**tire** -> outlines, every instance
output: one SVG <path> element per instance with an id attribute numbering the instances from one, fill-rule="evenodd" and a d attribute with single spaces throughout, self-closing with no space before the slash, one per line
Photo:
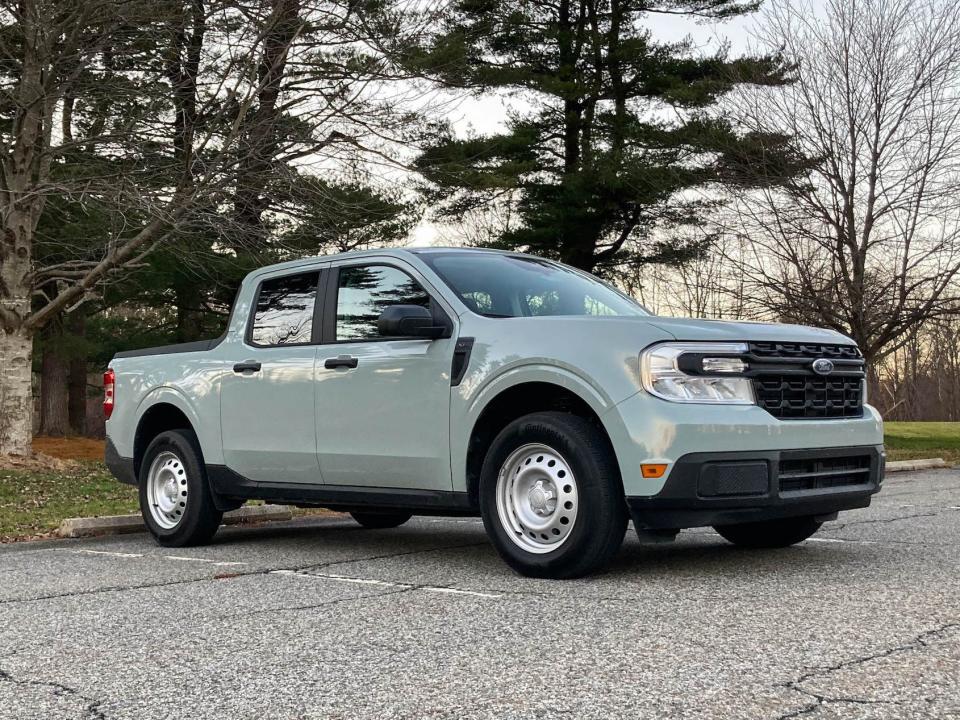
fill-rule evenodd
<path id="1" fill-rule="evenodd" d="M 783 548 L 803 541 L 815 534 L 823 524 L 808 516 L 761 522 L 718 526 L 713 529 L 729 542 L 740 547 L 759 549 Z"/>
<path id="2" fill-rule="evenodd" d="M 146 527 L 160 545 L 168 547 L 178 547 L 208 544 L 221 524 L 223 513 L 216 508 L 209 487 L 198 441 L 192 430 L 176 430 L 160 433 L 149 445 L 144 455 L 139 474 L 139 503 Z"/>
<path id="3" fill-rule="evenodd" d="M 358 523 L 365 528 L 370 529 L 385 529 L 394 528 L 404 524 L 412 517 L 412 513 L 400 511 L 351 511 L 350 514 L 354 519 Z"/>
<path id="4" fill-rule="evenodd" d="M 480 482 L 480 506 L 485 529 L 501 558 L 518 573 L 532 577 L 563 579 L 579 577 L 598 571 L 610 561 L 622 544 L 628 521 L 628 514 L 616 459 L 606 436 L 598 427 L 581 417 L 564 412 L 540 412 L 521 417 L 504 428 L 493 441 L 484 459 Z"/>

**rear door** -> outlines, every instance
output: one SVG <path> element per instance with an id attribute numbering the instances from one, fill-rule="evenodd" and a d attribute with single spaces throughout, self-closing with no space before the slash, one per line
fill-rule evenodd
<path id="1" fill-rule="evenodd" d="M 319 337 L 320 287 L 320 268 L 268 276 L 260 281 L 243 341 L 231 345 L 228 371 L 221 388 L 221 424 L 225 463 L 232 470 L 249 479 L 264 483 L 321 483 L 321 475 L 318 462 L 314 421 L 317 341 Z"/>
<path id="2" fill-rule="evenodd" d="M 317 356 L 316 408 L 318 453 L 325 483 L 333 485 L 418 489 L 450 490 L 449 422 L 450 374 L 456 337 L 432 340 L 420 338 L 402 339 L 381 337 L 377 330 L 377 317 L 391 304 L 422 305 L 451 323 L 454 314 L 443 306 L 416 270 L 394 259 L 337 262 L 331 268 L 327 282 L 324 337 Z"/>

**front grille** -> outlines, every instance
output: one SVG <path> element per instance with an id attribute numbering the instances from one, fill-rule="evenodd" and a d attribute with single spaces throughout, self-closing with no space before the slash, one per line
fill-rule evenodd
<path id="1" fill-rule="evenodd" d="M 871 459 L 869 455 L 855 455 L 843 457 L 798 459 L 781 459 L 779 465 L 779 487 L 781 493 L 807 490 L 837 488 L 847 486 L 866 485 L 871 482 Z"/>
<path id="2" fill-rule="evenodd" d="M 797 358 L 810 360 L 822 357 L 830 359 L 848 359 L 859 360 L 863 357 L 856 346 L 812 343 L 790 343 L 754 342 L 749 345 L 751 354 L 758 357 L 769 358 L 781 358 L 790 359 Z"/>
<path id="3" fill-rule="evenodd" d="M 863 416 L 863 400 L 864 362 L 858 349 L 854 346 L 801 343 L 750 343 L 747 359 L 758 405 L 776 417 L 785 419 L 846 418 Z M 821 357 L 834 362 L 834 371 L 827 375 L 820 375 L 812 371 L 812 363 Z"/>
<path id="4" fill-rule="evenodd" d="M 758 405 L 779 418 L 837 418 L 862 416 L 862 380 L 858 378 L 842 378 L 831 379 L 819 377 L 764 376 L 753 379 Z"/>

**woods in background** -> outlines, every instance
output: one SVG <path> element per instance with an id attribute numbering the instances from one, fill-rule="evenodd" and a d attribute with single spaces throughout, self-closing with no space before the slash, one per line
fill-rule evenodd
<path id="1" fill-rule="evenodd" d="M 366 153 L 376 156 L 417 128 L 419 118 L 394 97 L 379 92 L 399 78 L 388 59 L 375 49 L 377 33 L 396 34 L 389 15 L 377 15 L 382 27 L 356 12 L 354 4 L 305 0 L 209 0 L 149 2 L 25 0 L 0 4 L 2 142 L 0 165 L 0 453 L 29 453 L 32 412 L 31 378 L 35 342 L 42 353 L 42 430 L 53 433 L 79 429 L 79 412 L 71 429 L 69 403 L 62 400 L 73 358 L 102 362 L 119 344 L 192 339 L 218 330 L 240 278 L 252 267 L 299 255 L 402 240 L 414 219 L 412 200 L 372 177 L 360 160 Z M 103 338 L 93 358 L 80 339 L 96 334 Z"/>

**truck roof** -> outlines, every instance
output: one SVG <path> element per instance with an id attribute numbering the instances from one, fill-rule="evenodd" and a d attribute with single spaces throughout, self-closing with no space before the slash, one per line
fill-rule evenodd
<path id="1" fill-rule="evenodd" d="M 508 255 L 520 255 L 521 253 L 492 249 L 449 246 L 429 246 L 425 247 L 400 247 L 378 248 L 325 255 L 310 256 L 264 266 L 251 271 L 247 277 L 251 277 L 267 272 L 272 272 L 279 269 L 295 268 L 320 262 L 330 262 L 348 258 L 357 258 L 383 256 L 401 257 L 411 255 L 419 255 L 439 253 L 492 253 Z"/>

